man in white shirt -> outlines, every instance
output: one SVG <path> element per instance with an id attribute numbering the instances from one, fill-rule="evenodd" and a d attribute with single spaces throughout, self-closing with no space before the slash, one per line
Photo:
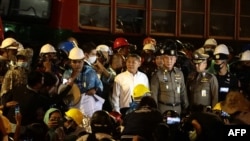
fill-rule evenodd
<path id="1" fill-rule="evenodd" d="M 149 87 L 149 81 L 146 75 L 138 70 L 141 64 L 141 58 L 139 55 L 135 54 L 131 54 L 127 56 L 126 65 L 127 70 L 126 71 L 121 73 L 116 76 L 114 82 L 112 98 L 113 110 L 119 112 L 120 112 L 120 109 L 124 108 L 128 108 L 133 99 L 132 98 L 133 90 L 136 85 L 141 84 L 145 85 L 145 86 Z"/>

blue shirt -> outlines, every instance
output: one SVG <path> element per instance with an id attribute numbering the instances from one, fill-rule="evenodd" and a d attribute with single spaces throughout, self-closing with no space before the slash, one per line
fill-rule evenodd
<path id="1" fill-rule="evenodd" d="M 75 80 L 75 82 L 78 86 L 80 90 L 81 94 L 85 93 L 89 90 L 93 88 L 95 88 L 97 91 L 97 93 L 99 96 L 101 91 L 102 93 L 103 89 L 103 85 L 101 81 L 98 77 L 96 72 L 92 67 L 88 65 L 84 65 L 83 69 L 82 70 Z M 70 78 L 73 71 L 72 69 L 68 69 L 67 71 L 66 69 L 63 75 L 63 79 L 68 79 Z"/>

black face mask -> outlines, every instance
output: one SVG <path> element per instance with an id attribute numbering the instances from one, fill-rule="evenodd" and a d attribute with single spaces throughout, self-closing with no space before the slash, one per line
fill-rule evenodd
<path id="1" fill-rule="evenodd" d="M 221 66 L 223 63 L 219 64 L 214 64 L 214 68 L 216 72 L 219 72 L 220 71 L 222 67 Z"/>

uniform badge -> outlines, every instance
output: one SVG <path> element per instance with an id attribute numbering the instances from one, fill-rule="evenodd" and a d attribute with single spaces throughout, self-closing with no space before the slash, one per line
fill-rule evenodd
<path id="1" fill-rule="evenodd" d="M 220 58 L 220 55 L 216 55 L 215 58 L 218 59 Z"/>
<path id="2" fill-rule="evenodd" d="M 172 55 L 176 54 L 175 53 L 175 50 L 171 50 L 170 53 Z"/>
<path id="3" fill-rule="evenodd" d="M 201 82 L 208 82 L 208 78 L 204 77 L 201 79 Z"/>
<path id="4" fill-rule="evenodd" d="M 164 50 L 162 49 L 160 49 L 160 53 L 163 54 L 164 54 Z"/>
<path id="5" fill-rule="evenodd" d="M 198 57 L 198 54 L 194 54 L 194 58 L 197 59 L 198 59 L 199 55 Z"/>

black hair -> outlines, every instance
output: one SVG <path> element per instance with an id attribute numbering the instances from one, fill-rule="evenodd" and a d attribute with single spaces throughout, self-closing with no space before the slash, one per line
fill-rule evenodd
<path id="1" fill-rule="evenodd" d="M 55 75 L 49 72 L 45 72 L 44 75 L 44 84 L 42 85 L 47 86 L 52 86 L 56 84 L 57 80 L 57 79 Z"/>
<path id="2" fill-rule="evenodd" d="M 28 85 L 32 87 L 39 83 L 44 83 L 42 82 L 43 80 L 43 73 L 38 71 L 32 71 L 28 74 L 27 83 Z"/>
<path id="3" fill-rule="evenodd" d="M 140 61 L 141 61 L 141 57 L 137 54 L 133 53 L 134 54 L 129 54 L 127 57 L 127 59 L 131 57 L 134 58 L 135 58 Z"/>
<path id="4" fill-rule="evenodd" d="M 150 96 L 146 96 L 142 97 L 142 98 L 138 106 L 138 107 L 147 106 L 152 107 L 150 108 L 155 108 L 156 109 L 157 108 L 157 104 L 155 100 Z"/>
<path id="5" fill-rule="evenodd" d="M 81 46 L 81 50 L 82 49 L 84 53 L 89 53 L 93 50 L 96 49 L 96 44 L 93 42 L 88 42 L 84 44 Z"/>

